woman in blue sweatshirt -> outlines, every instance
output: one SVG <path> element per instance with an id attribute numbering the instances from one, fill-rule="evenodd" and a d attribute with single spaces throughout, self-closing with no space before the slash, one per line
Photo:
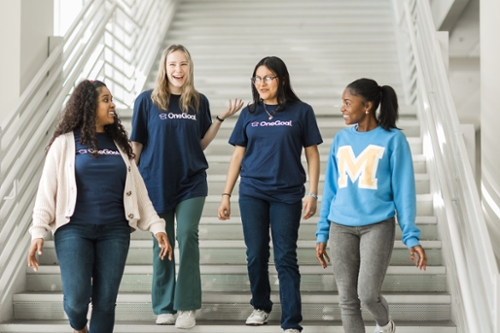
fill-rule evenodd
<path id="1" fill-rule="evenodd" d="M 415 224 L 416 208 L 416 197 L 413 166 L 411 152 L 405 136 L 396 126 L 398 115 L 398 101 L 394 89 L 389 86 L 380 86 L 372 79 L 359 79 L 348 85 L 342 95 L 343 104 L 341 111 L 346 124 L 355 126 L 339 131 L 335 138 L 330 151 L 325 178 L 324 189 L 317 232 L 316 255 L 324 269 L 330 260 L 325 246 L 330 236 L 333 272 L 337 283 L 344 330 L 350 333 L 364 333 L 365 329 L 360 308 L 362 302 L 366 309 L 371 312 L 376 322 L 376 333 L 395 333 L 395 325 L 390 317 L 388 303 L 381 294 L 381 286 L 390 262 L 395 236 L 395 214 L 402 231 L 402 241 L 410 249 L 410 258 L 413 262 L 417 253 L 416 266 L 425 270 L 427 262 L 425 251 L 419 243 L 420 232 Z M 376 112 L 380 104 L 380 111 L 377 118 Z"/>

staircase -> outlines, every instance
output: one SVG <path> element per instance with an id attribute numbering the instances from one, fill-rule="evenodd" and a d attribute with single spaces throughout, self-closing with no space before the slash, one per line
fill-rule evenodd
<path id="1" fill-rule="evenodd" d="M 184 44 L 194 59 L 196 88 L 209 98 L 213 116 L 226 107 L 229 98 L 241 98 L 246 102 L 251 101 L 250 78 L 255 65 L 263 56 L 276 55 L 285 60 L 291 75 L 292 85 L 300 98 L 311 105 L 315 111 L 324 142 L 320 147 L 322 174 L 330 145 L 337 131 L 346 126 L 340 114 L 341 94 L 347 84 L 360 77 L 369 77 L 394 87 L 400 95 L 400 103 L 404 100 L 394 35 L 393 15 L 390 0 L 272 0 L 181 0 L 175 17 L 161 49 L 175 43 Z M 238 185 L 232 195 L 232 220 L 219 222 L 216 215 L 232 150 L 227 141 L 236 120 L 234 116 L 225 121 L 217 137 L 205 151 L 210 167 L 208 171 L 209 191 L 199 229 L 203 300 L 203 308 L 197 312 L 197 326 L 190 332 L 281 332 L 279 325 L 280 312 L 277 273 L 272 266 L 270 276 L 275 306 L 270 318 L 270 324 L 264 327 L 246 327 L 243 322 L 251 311 L 244 245 L 238 205 Z M 450 333 L 458 331 L 451 319 L 452 298 L 447 291 L 446 267 L 442 263 L 441 247 L 425 161 L 422 151 L 419 122 L 412 106 L 402 106 L 399 127 L 404 129 L 413 153 L 417 193 L 417 223 L 422 232 L 422 244 L 429 258 L 427 272 L 420 271 L 411 264 L 408 251 L 401 242 L 401 233 L 398 227 L 393 257 L 382 290 L 391 307 L 391 314 L 398 327 L 397 333 Z M 26 291 L 14 296 L 14 321 L 0 324 L 0 332 L 71 332 L 62 308 L 61 282 L 53 242 L 47 240 L 38 273 L 27 267 Z M 301 222 L 298 255 L 302 277 L 303 323 L 305 333 L 342 332 L 337 290 L 331 268 L 323 270 L 316 261 L 314 252 L 317 216 Z M 155 326 L 150 302 L 152 247 L 151 235 L 139 231 L 132 234 L 131 246 L 117 304 L 115 332 L 179 332 L 174 326 Z M 374 321 L 365 310 L 367 332 L 373 331 Z M 156 72 L 157 64 L 147 81 L 145 89 L 153 87 Z M 122 116 L 129 125 L 131 110 L 122 110 Z M 323 174 L 320 178 L 320 195 L 322 191 Z"/>

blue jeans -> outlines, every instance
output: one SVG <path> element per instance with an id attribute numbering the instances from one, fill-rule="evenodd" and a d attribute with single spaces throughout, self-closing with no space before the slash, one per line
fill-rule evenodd
<path id="1" fill-rule="evenodd" d="M 302 319 L 301 311 L 300 274 L 297 259 L 297 243 L 300 224 L 302 204 L 299 200 L 296 204 L 289 204 L 273 202 L 244 195 L 240 195 L 239 202 L 245 242 L 247 249 L 247 264 L 252 296 L 250 303 L 255 309 L 271 312 L 273 303 L 270 299 L 270 287 L 268 265 L 270 254 L 270 229 L 273 242 L 275 267 L 277 268 L 280 290 L 280 298 L 282 313 L 280 326 L 284 329 L 295 329 L 302 330 L 300 323 Z"/>
<path id="2" fill-rule="evenodd" d="M 119 286 L 123 274 L 130 242 L 130 229 L 127 222 L 122 222 L 100 225 L 73 223 L 69 223 L 59 228 L 54 235 L 55 248 L 60 268 L 64 298 L 63 305 L 71 326 L 75 330 L 81 330 L 87 325 L 87 314 L 90 302 L 92 302 L 92 312 L 89 329 L 89 333 L 112 333 L 114 327 L 115 309 Z"/>
<path id="3" fill-rule="evenodd" d="M 395 231 L 395 219 L 393 217 L 378 223 L 357 227 L 350 227 L 331 222 L 330 227 L 330 242 L 332 266 L 338 288 L 343 326 L 345 332 L 354 333 L 365 333 L 365 328 L 360 309 L 362 303 L 373 316 L 378 325 L 383 326 L 389 322 L 389 305 L 381 293 L 381 287 L 389 265 L 394 245 Z"/>

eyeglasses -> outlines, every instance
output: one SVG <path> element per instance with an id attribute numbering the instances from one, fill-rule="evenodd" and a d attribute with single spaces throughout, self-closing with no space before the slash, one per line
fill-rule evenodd
<path id="1" fill-rule="evenodd" d="M 256 77 L 252 77 L 251 80 L 253 84 L 261 84 L 263 80 L 266 84 L 270 84 L 274 79 L 278 77 L 279 76 L 265 76 L 264 78 Z"/>

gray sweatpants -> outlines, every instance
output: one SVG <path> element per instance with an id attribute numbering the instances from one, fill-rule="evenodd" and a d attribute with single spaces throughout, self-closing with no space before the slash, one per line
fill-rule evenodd
<path id="1" fill-rule="evenodd" d="M 330 226 L 330 242 L 332 266 L 339 293 L 342 320 L 344 331 L 351 333 L 365 333 L 365 328 L 361 313 L 361 303 L 374 317 L 378 325 L 382 326 L 387 324 L 390 320 L 388 303 L 381 294 L 381 288 L 391 257 L 394 245 L 395 233 L 395 219 L 391 218 L 375 224 L 358 227 L 349 227 L 332 222 Z"/>

